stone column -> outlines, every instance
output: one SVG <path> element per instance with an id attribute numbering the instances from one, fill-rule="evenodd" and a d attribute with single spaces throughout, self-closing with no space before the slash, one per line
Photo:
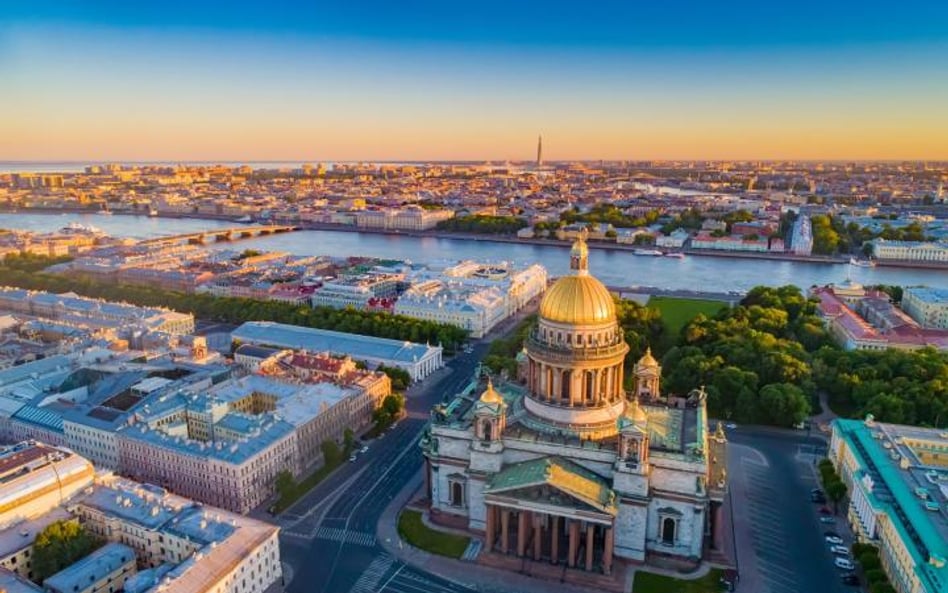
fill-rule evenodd
<path id="1" fill-rule="evenodd" d="M 533 518 L 534 527 L 533 534 L 533 559 L 539 561 L 542 554 L 542 516 L 536 514 Z"/>
<path id="2" fill-rule="evenodd" d="M 568 562 L 568 566 L 572 568 L 576 563 L 579 541 L 579 522 L 574 519 L 569 519 L 569 541 Z"/>
<path id="3" fill-rule="evenodd" d="M 617 367 L 617 377 L 618 377 L 616 393 L 616 398 L 621 397 L 624 381 L 624 368 L 621 362 Z"/>
<path id="4" fill-rule="evenodd" d="M 587 525 L 586 534 L 586 552 L 585 567 L 586 571 L 591 571 L 593 565 L 594 549 L 593 549 L 595 525 L 591 523 Z"/>
<path id="5" fill-rule="evenodd" d="M 552 373 L 553 383 L 550 397 L 551 401 L 558 401 L 560 397 L 561 393 L 561 389 L 562 375 L 561 369 L 556 367 L 552 367 Z"/>
<path id="6" fill-rule="evenodd" d="M 485 545 L 488 552 L 492 551 L 495 538 L 495 508 L 491 505 L 485 505 L 486 509 L 486 522 Z"/>
<path id="7" fill-rule="evenodd" d="M 614 527 L 608 527 L 605 531 L 605 537 L 603 557 L 603 569 L 605 574 L 607 575 L 611 574 L 611 570 L 614 550 Z"/>
<path id="8" fill-rule="evenodd" d="M 560 532 L 559 528 L 560 520 L 560 516 L 553 516 L 551 519 L 551 527 L 550 531 L 551 535 L 551 561 L 553 564 L 557 564 L 559 559 L 559 546 Z"/>
<path id="9" fill-rule="evenodd" d="M 527 511 L 520 510 L 518 514 L 517 556 L 521 557 L 525 556 L 527 535 L 527 523 L 530 513 Z"/>
<path id="10" fill-rule="evenodd" d="M 592 383 L 593 387 L 593 400 L 596 406 L 602 403 L 601 378 L 601 369 L 597 369 L 593 371 L 593 379 Z"/>
<path id="11" fill-rule="evenodd" d="M 504 555 L 508 553 L 509 537 L 509 527 L 510 511 L 506 508 L 502 508 L 501 511 L 501 551 Z"/>
<path id="12" fill-rule="evenodd" d="M 611 403 L 613 400 L 613 367 L 608 367 L 602 370 L 605 374 L 605 387 L 606 391 L 605 396 L 607 401 Z"/>

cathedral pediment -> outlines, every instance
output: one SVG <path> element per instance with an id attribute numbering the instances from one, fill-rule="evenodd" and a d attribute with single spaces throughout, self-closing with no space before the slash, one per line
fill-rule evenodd
<path id="1" fill-rule="evenodd" d="M 617 510 L 617 496 L 603 477 L 567 459 L 551 456 L 507 466 L 495 475 L 491 476 L 485 489 L 485 494 L 501 496 L 514 499 L 576 510 L 587 510 L 616 516 Z"/>

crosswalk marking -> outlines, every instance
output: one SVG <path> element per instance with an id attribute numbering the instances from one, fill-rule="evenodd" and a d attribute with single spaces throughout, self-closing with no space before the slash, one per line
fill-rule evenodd
<path id="1" fill-rule="evenodd" d="M 468 561 L 474 561 L 477 557 L 481 549 L 481 540 L 472 537 L 468 546 L 465 551 L 461 557 L 461 560 Z"/>
<path id="2" fill-rule="evenodd" d="M 384 576 L 390 569 L 394 562 L 394 558 L 384 553 L 372 561 L 356 582 L 349 593 L 375 593 L 379 584 Z"/>
<path id="3" fill-rule="evenodd" d="M 316 533 L 315 538 L 320 539 L 327 540 L 370 547 L 376 546 L 376 539 L 373 533 L 350 531 L 338 528 L 326 527 L 321 527 Z"/>

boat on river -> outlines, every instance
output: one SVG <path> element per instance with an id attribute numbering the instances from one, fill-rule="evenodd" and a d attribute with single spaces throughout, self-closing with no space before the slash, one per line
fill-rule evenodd
<path id="1" fill-rule="evenodd" d="M 876 262 L 872 260 L 858 260 L 855 258 L 850 258 L 849 264 L 854 266 L 868 268 L 872 268 L 876 266 Z"/>
<path id="2" fill-rule="evenodd" d="M 662 256 L 663 254 L 660 250 L 646 249 L 635 249 L 633 252 L 634 255 L 647 256 Z"/>
<path id="3" fill-rule="evenodd" d="M 663 254 L 666 257 L 678 259 L 683 259 L 685 258 L 685 254 L 681 252 L 671 252 Z"/>

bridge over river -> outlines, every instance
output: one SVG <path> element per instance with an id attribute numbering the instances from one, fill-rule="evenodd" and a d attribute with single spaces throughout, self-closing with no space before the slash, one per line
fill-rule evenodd
<path id="1" fill-rule="evenodd" d="M 138 245 L 166 245 L 180 243 L 203 244 L 212 239 L 216 241 L 229 241 L 252 238 L 295 231 L 298 227 L 281 225 L 263 225 L 259 226 L 247 226 L 227 228 L 216 228 L 204 231 L 144 239 L 140 241 Z"/>

